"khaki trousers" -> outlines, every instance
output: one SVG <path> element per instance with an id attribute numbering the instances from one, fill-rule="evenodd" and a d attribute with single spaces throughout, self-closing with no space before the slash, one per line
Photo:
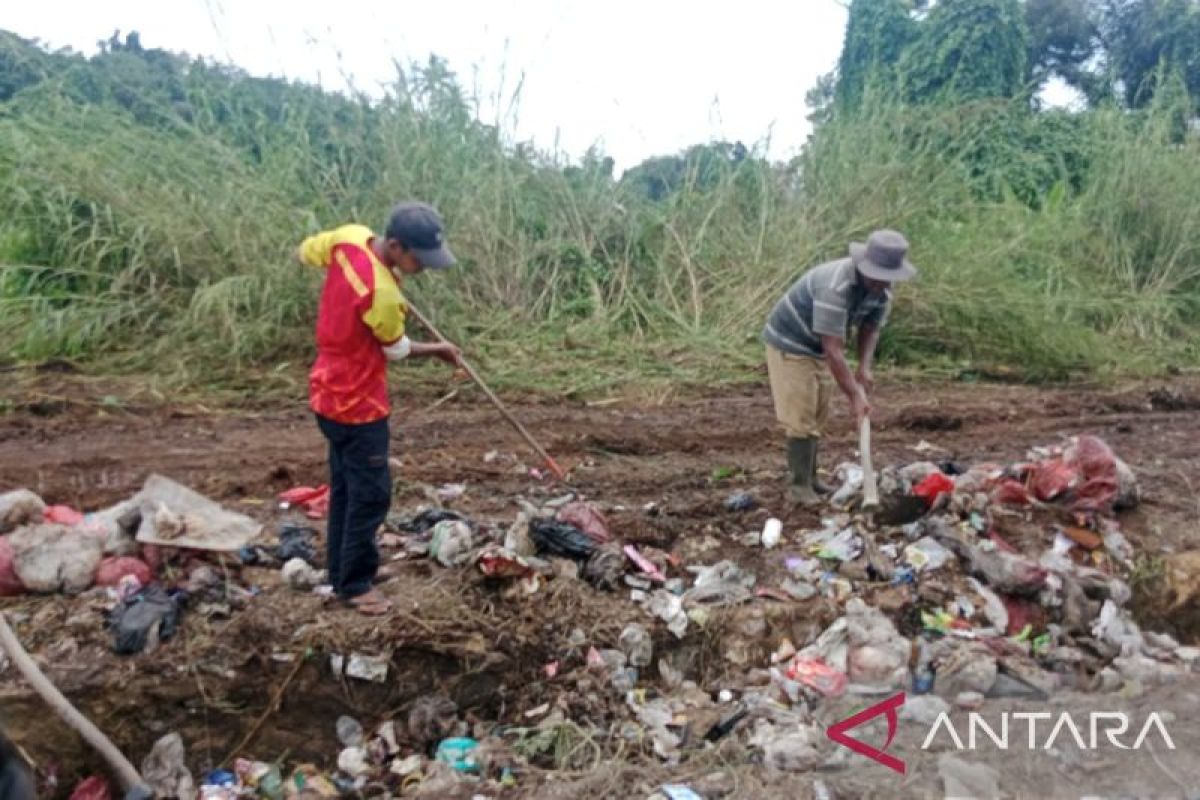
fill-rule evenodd
<path id="1" fill-rule="evenodd" d="M 823 361 L 816 358 L 785 353 L 768 344 L 766 356 L 770 384 L 777 418 L 789 438 L 820 437 L 828 417 L 833 384 Z"/>

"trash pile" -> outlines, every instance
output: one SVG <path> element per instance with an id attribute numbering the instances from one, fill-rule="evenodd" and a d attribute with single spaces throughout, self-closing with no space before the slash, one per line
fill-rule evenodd
<path id="1" fill-rule="evenodd" d="M 320 764 L 270 763 L 239 753 L 220 769 L 192 774 L 178 733 L 161 739 L 141 767 L 160 795 L 222 800 L 247 797 L 450 796 L 467 784 L 483 792 L 510 789 L 563 753 L 600 752 L 601 745 L 668 765 L 682 764 L 691 752 L 735 739 L 768 774 L 810 771 L 848 757 L 823 735 L 832 704 L 906 691 L 901 717 L 929 722 L 951 707 L 976 710 L 993 698 L 1048 699 L 1063 691 L 1130 692 L 1200 671 L 1200 649 L 1139 628 L 1129 611 L 1134 553 L 1115 515 L 1141 499 L 1135 475 L 1100 438 L 1081 436 L 1055 448 L 1038 448 L 1016 465 L 916 462 L 884 468 L 879 475 L 880 509 L 861 511 L 862 469 L 843 463 L 827 514 L 813 530 L 788 530 L 752 492 L 740 491 L 723 501 L 726 513 L 755 520 L 753 529 L 710 558 L 682 558 L 711 548 L 680 547 L 678 553 L 623 540 L 599 506 L 571 493 L 535 505 L 522 499 L 514 522 L 481 522 L 446 506 L 467 491 L 458 483 L 427 493 L 436 504 L 389 517 L 380 532 L 380 546 L 392 562 L 422 561 L 426 573 L 472 575 L 495 607 L 536 608 L 566 581 L 589 598 L 600 592 L 621 611 L 612 626 L 576 626 L 573 619 L 528 673 L 512 678 L 536 688 L 504 699 L 503 719 L 487 722 L 464 712 L 446 695 L 425 695 L 386 718 L 329 720 L 341 748 Z M 29 491 L 0 496 L 0 596 L 28 592 L 96 593 L 105 597 L 115 653 L 147 652 L 174 634 L 185 611 L 224 616 L 252 601 L 256 590 L 221 577 L 224 563 L 277 570 L 283 591 L 327 594 L 317 530 L 297 521 L 279 525 L 274 543 L 262 543 L 262 527 L 156 475 L 134 499 L 91 515 L 46 505 Z M 394 682 L 391 654 L 371 655 L 346 649 L 319 662 L 339 681 Z M 300 487 L 280 499 L 314 521 L 326 513 L 327 489 Z M 661 786 L 657 798 L 719 797 L 729 792 L 717 781 Z M 972 777 L 947 760 L 947 784 Z"/>
<path id="2" fill-rule="evenodd" d="M 230 511 L 166 477 L 151 474 L 136 496 L 103 510 L 86 514 L 63 505 L 47 505 L 35 493 L 22 489 L 0 494 L 0 596 L 13 597 L 29 593 L 79 595 L 105 609 L 114 653 L 125 655 L 151 651 L 174 634 L 184 608 L 192 601 L 211 611 L 214 603 L 228 610 L 244 605 L 253 592 L 221 580 L 216 569 L 221 554 L 236 551 L 261 533 L 262 526 L 245 516 Z M 169 568 L 185 577 L 170 583 L 159 579 Z"/>

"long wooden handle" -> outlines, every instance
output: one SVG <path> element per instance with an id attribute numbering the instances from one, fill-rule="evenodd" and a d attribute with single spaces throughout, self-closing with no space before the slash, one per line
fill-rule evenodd
<path id="1" fill-rule="evenodd" d="M 140 790 L 147 797 L 151 796 L 149 788 L 135 768 L 100 730 L 77 710 L 41 671 L 23 647 L 5 619 L 4 615 L 0 613 L 0 643 L 9 658 L 43 700 L 72 728 L 78 732 L 105 760 L 119 779 L 126 791 Z"/>
<path id="2" fill-rule="evenodd" d="M 868 416 L 864 416 L 860 424 L 860 453 L 861 463 L 864 475 L 863 484 L 863 509 L 879 506 L 878 492 L 875 473 L 873 469 L 871 450 L 871 431 L 870 420 Z"/>
<path id="3" fill-rule="evenodd" d="M 475 370 L 465 359 L 461 359 L 461 365 L 473 381 L 484 393 L 499 412 L 519 433 L 529 445 L 543 460 L 546 465 L 559 480 L 565 480 L 566 473 L 535 439 L 529 432 L 509 411 L 485 383 Z M 438 340 L 443 343 L 449 342 L 419 310 L 409 303 L 406 310 Z"/>

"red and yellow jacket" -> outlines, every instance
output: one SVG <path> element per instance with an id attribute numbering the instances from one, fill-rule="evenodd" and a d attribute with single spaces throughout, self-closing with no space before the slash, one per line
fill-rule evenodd
<path id="1" fill-rule="evenodd" d="M 374 235 L 369 228 L 359 225 L 348 225 L 306 238 L 299 248 L 299 256 L 305 264 L 326 269 L 316 328 L 317 357 L 310 373 L 310 407 L 318 415 L 346 424 L 369 423 L 388 416 L 390 409 L 387 387 L 387 356 L 383 349 L 401 342 L 405 332 L 406 302 L 392 273 L 375 256 L 369 245 Z"/>

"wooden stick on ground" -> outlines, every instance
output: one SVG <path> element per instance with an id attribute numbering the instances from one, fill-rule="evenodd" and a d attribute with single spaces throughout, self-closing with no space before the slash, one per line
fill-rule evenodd
<path id="1" fill-rule="evenodd" d="M 102 732 L 76 709 L 42 672 L 26 651 L 8 624 L 4 615 L 0 613 L 0 645 L 13 663 L 37 693 L 68 725 L 79 733 L 108 763 L 126 791 L 139 790 L 147 797 L 151 796 L 150 790 L 134 767 Z"/>
<path id="2" fill-rule="evenodd" d="M 507 409 L 499 399 L 483 381 L 476 371 L 463 359 L 461 363 L 463 368 L 475 383 L 484 393 L 501 414 L 520 434 L 535 452 L 541 456 L 546 465 L 559 480 L 563 480 L 567 477 L 564 471 L 533 437 L 528 431 Z M 443 343 L 448 343 L 447 339 L 410 303 L 407 307 L 407 311 L 438 340 Z"/>
<path id="3" fill-rule="evenodd" d="M 875 473 L 873 469 L 871 450 L 871 429 L 869 417 L 864 416 L 860 424 L 860 453 L 861 463 L 864 475 L 863 482 L 863 509 L 875 508 L 879 506 L 878 492 Z"/>

